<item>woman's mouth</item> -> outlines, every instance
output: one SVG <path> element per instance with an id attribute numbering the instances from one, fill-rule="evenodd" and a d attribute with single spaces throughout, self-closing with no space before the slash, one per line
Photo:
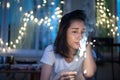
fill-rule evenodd
<path id="1" fill-rule="evenodd" d="M 80 47 L 80 43 L 79 42 L 75 42 L 76 45 Z"/>

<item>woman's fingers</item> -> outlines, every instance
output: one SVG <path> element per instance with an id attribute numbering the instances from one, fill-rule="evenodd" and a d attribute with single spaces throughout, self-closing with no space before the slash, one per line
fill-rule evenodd
<path id="1" fill-rule="evenodd" d="M 71 72 L 65 72 L 61 73 L 61 76 L 72 76 L 77 75 L 77 72 L 69 71 Z"/>
<path id="2" fill-rule="evenodd" d="M 75 76 L 62 76 L 60 80 L 75 80 Z"/>
<path id="3" fill-rule="evenodd" d="M 75 80 L 75 75 L 76 77 L 77 72 L 63 72 L 61 76 L 61 80 Z"/>

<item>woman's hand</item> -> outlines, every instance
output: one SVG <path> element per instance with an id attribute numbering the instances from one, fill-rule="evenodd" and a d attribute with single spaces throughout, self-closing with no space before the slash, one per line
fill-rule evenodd
<path id="1" fill-rule="evenodd" d="M 77 72 L 73 71 L 62 71 L 56 75 L 54 80 L 75 80 L 75 78 L 77 74 Z"/>
<path id="2" fill-rule="evenodd" d="M 67 72 L 62 72 L 60 78 L 60 80 L 75 80 L 75 79 L 77 72 L 69 71 Z"/>

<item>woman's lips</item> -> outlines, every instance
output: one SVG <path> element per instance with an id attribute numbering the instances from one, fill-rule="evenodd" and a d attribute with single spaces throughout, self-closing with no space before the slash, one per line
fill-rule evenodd
<path id="1" fill-rule="evenodd" d="M 78 42 L 76 42 L 74 43 L 80 47 L 80 43 Z"/>

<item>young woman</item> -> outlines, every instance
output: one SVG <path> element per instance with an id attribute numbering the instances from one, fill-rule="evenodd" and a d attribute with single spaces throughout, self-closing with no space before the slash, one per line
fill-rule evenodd
<path id="1" fill-rule="evenodd" d="M 73 11 L 64 15 L 61 20 L 59 27 L 58 33 L 55 41 L 53 45 L 49 45 L 45 50 L 42 58 L 41 59 L 42 64 L 43 62 L 41 73 L 41 80 L 85 80 L 85 79 L 93 76 L 96 70 L 96 65 L 92 56 L 91 49 L 91 47 L 88 41 L 87 40 L 87 36 L 83 35 L 86 33 L 87 27 L 86 16 L 83 10 L 77 10 Z"/>

